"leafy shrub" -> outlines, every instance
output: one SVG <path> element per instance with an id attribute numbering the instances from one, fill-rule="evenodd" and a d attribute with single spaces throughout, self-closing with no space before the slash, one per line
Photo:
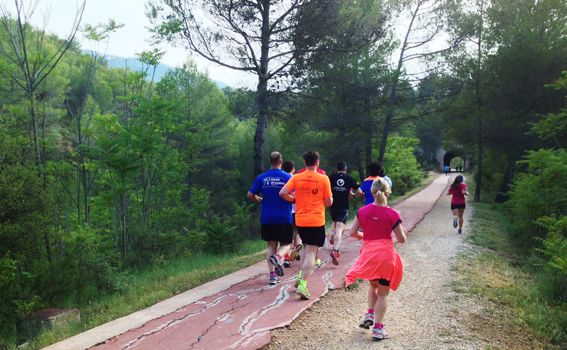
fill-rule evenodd
<path id="1" fill-rule="evenodd" d="M 393 193 L 397 195 L 402 195 L 413 188 L 420 184 L 423 178 L 423 174 L 415 156 L 414 152 L 418 145 L 419 140 L 396 136 L 389 137 L 383 163 L 387 175 L 392 181 Z M 373 158 L 378 159 L 378 151 L 373 151 Z"/>
<path id="2" fill-rule="evenodd" d="M 557 217 L 567 215 L 567 173 L 567 153 L 564 149 L 552 150 L 542 150 L 536 151 L 529 151 L 524 160 L 520 162 L 527 165 L 527 172 L 518 174 L 510 192 L 510 201 L 506 204 L 514 216 L 518 235 L 529 240 L 534 237 L 542 237 L 545 233 L 541 225 L 536 225 L 535 221 L 541 217 L 556 215 Z"/>
<path id="3" fill-rule="evenodd" d="M 567 215 L 557 219 L 550 217 L 544 217 L 537 220 L 537 223 L 548 231 L 546 239 L 536 238 L 536 240 L 541 241 L 543 248 L 534 249 L 542 255 L 541 261 L 538 265 L 545 271 L 549 273 L 551 277 L 551 282 L 554 293 L 553 297 L 565 299 L 567 295 Z"/>

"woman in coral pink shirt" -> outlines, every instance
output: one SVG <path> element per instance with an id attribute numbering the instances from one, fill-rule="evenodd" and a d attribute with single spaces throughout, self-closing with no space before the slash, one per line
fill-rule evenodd
<path id="1" fill-rule="evenodd" d="M 403 274 L 403 267 L 401 259 L 395 250 L 392 235 L 393 230 L 399 243 L 405 243 L 407 231 L 402 225 L 399 213 L 387 206 L 387 198 L 391 192 L 390 188 L 385 179 L 380 177 L 373 181 L 370 191 L 375 200 L 359 210 L 357 216 L 349 230 L 351 237 L 364 240 L 363 246 L 360 252 L 360 256 L 347 273 L 345 280 L 346 287 L 355 282 L 356 278 L 367 279 L 370 283 L 370 288 L 368 296 L 368 311 L 359 326 L 367 329 L 374 324 L 372 339 L 385 339 L 390 336 L 384 329 L 383 321 L 386 313 L 390 289 L 395 291 L 401 282 Z M 364 232 L 358 232 L 361 225 Z"/>
<path id="2" fill-rule="evenodd" d="M 467 191 L 467 186 L 463 183 L 464 179 L 462 175 L 458 175 L 455 179 L 453 183 L 448 190 L 447 195 L 452 195 L 451 204 L 451 210 L 453 214 L 453 225 L 455 228 L 459 227 L 458 232 L 460 235 L 462 232 L 462 228 L 464 220 L 463 217 L 464 211 L 466 206 L 465 195 L 470 195 Z"/>

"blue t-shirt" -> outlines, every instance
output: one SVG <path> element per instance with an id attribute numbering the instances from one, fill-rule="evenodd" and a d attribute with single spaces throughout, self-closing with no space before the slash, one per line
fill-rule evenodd
<path id="1" fill-rule="evenodd" d="M 257 195 L 261 192 L 263 196 L 261 219 L 262 224 L 292 224 L 292 204 L 279 196 L 280 191 L 292 176 L 284 171 L 277 169 L 272 169 L 258 176 L 250 190 L 251 193 Z"/>
<path id="2" fill-rule="evenodd" d="M 369 177 L 365 179 L 360 187 L 363 192 L 364 192 L 365 196 L 365 205 L 367 205 L 374 202 L 374 198 L 372 195 L 371 190 L 372 184 L 378 177 L 379 176 L 375 176 L 373 177 Z M 386 176 L 383 177 L 390 187 L 390 190 L 392 187 L 392 182 L 390 178 Z"/>

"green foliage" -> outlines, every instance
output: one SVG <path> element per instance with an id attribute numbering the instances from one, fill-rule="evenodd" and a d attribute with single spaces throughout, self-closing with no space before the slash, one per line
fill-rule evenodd
<path id="1" fill-rule="evenodd" d="M 514 223 L 515 219 L 507 215 L 507 206 L 496 204 L 475 203 L 474 207 L 473 220 L 473 235 L 469 237 L 473 244 L 489 248 L 481 250 L 473 249 L 467 254 L 463 254 L 455 266 L 457 271 L 466 277 L 466 284 L 458 286 L 470 293 L 477 294 L 487 300 L 493 301 L 495 309 L 503 311 L 501 315 L 512 325 L 532 329 L 538 340 L 538 347 L 546 343 L 556 344 L 561 350 L 567 343 L 567 310 L 565 302 L 565 279 L 560 278 L 556 268 L 543 266 L 546 262 L 543 252 L 537 259 L 532 258 L 533 249 L 526 249 L 522 241 L 518 241 Z M 560 231 L 565 234 L 565 220 L 545 219 L 539 224 L 549 231 Z M 553 240 L 551 251 L 556 255 L 560 246 L 557 235 Z M 535 259 L 536 265 L 532 264 Z"/>
<path id="2" fill-rule="evenodd" d="M 525 173 L 518 174 L 510 192 L 510 200 L 507 204 L 515 218 L 516 227 L 520 236 L 529 239 L 533 237 L 543 237 L 542 227 L 534 224 L 536 220 L 545 216 L 562 216 L 567 215 L 567 189 L 565 185 L 567 181 L 567 153 L 565 149 L 547 150 L 542 149 L 538 151 L 529 151 L 520 164 L 526 164 L 527 168 Z"/>
<path id="3" fill-rule="evenodd" d="M 528 134 L 533 134 L 538 136 L 542 140 L 549 140 L 552 142 L 552 146 L 556 148 L 565 148 L 567 145 L 564 141 L 567 139 L 567 109 L 560 108 L 558 114 L 550 113 L 546 116 L 540 116 L 540 121 L 532 124 L 532 128 Z M 567 70 L 564 73 L 565 78 L 560 78 L 553 84 L 545 86 L 557 90 L 567 90 Z"/>
<path id="4" fill-rule="evenodd" d="M 395 136 L 389 136 L 384 160 L 384 164 L 388 164 L 386 169 L 386 174 L 392 181 L 393 193 L 397 195 L 403 195 L 409 190 L 420 184 L 424 177 L 414 153 L 419 141 L 418 139 L 413 139 Z M 374 150 L 373 157 L 378 158 L 378 150 Z"/>
<path id="5" fill-rule="evenodd" d="M 543 248 L 535 248 L 535 251 L 542 254 L 542 262 L 537 265 L 549 273 L 553 278 L 553 285 L 557 288 L 553 296 L 557 298 L 565 300 L 567 293 L 567 216 L 564 216 L 559 219 L 548 217 L 539 218 L 536 222 L 548 231 L 546 238 L 544 239 L 537 237 L 536 239 L 542 243 Z"/>

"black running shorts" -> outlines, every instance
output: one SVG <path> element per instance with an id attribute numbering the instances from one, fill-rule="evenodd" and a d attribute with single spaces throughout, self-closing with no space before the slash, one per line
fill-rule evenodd
<path id="1" fill-rule="evenodd" d="M 323 247 L 325 242 L 325 226 L 315 227 L 298 227 L 297 228 L 303 244 L 311 245 L 321 247 Z"/>
<path id="2" fill-rule="evenodd" d="M 346 224 L 348 218 L 349 210 L 347 209 L 337 209 L 329 208 L 329 209 L 333 222 L 341 222 L 345 224 Z"/>
<path id="3" fill-rule="evenodd" d="M 293 227 L 291 223 L 287 224 L 261 224 L 261 236 L 264 241 L 277 241 L 283 244 L 291 244 L 293 237 Z"/>
<path id="4" fill-rule="evenodd" d="M 451 204 L 451 210 L 456 209 L 465 209 L 466 204 Z"/>
<path id="5" fill-rule="evenodd" d="M 386 280 L 387 279 L 379 278 L 381 279 L 373 280 L 374 281 L 378 281 L 379 284 L 383 286 L 390 286 L 390 281 Z"/>

